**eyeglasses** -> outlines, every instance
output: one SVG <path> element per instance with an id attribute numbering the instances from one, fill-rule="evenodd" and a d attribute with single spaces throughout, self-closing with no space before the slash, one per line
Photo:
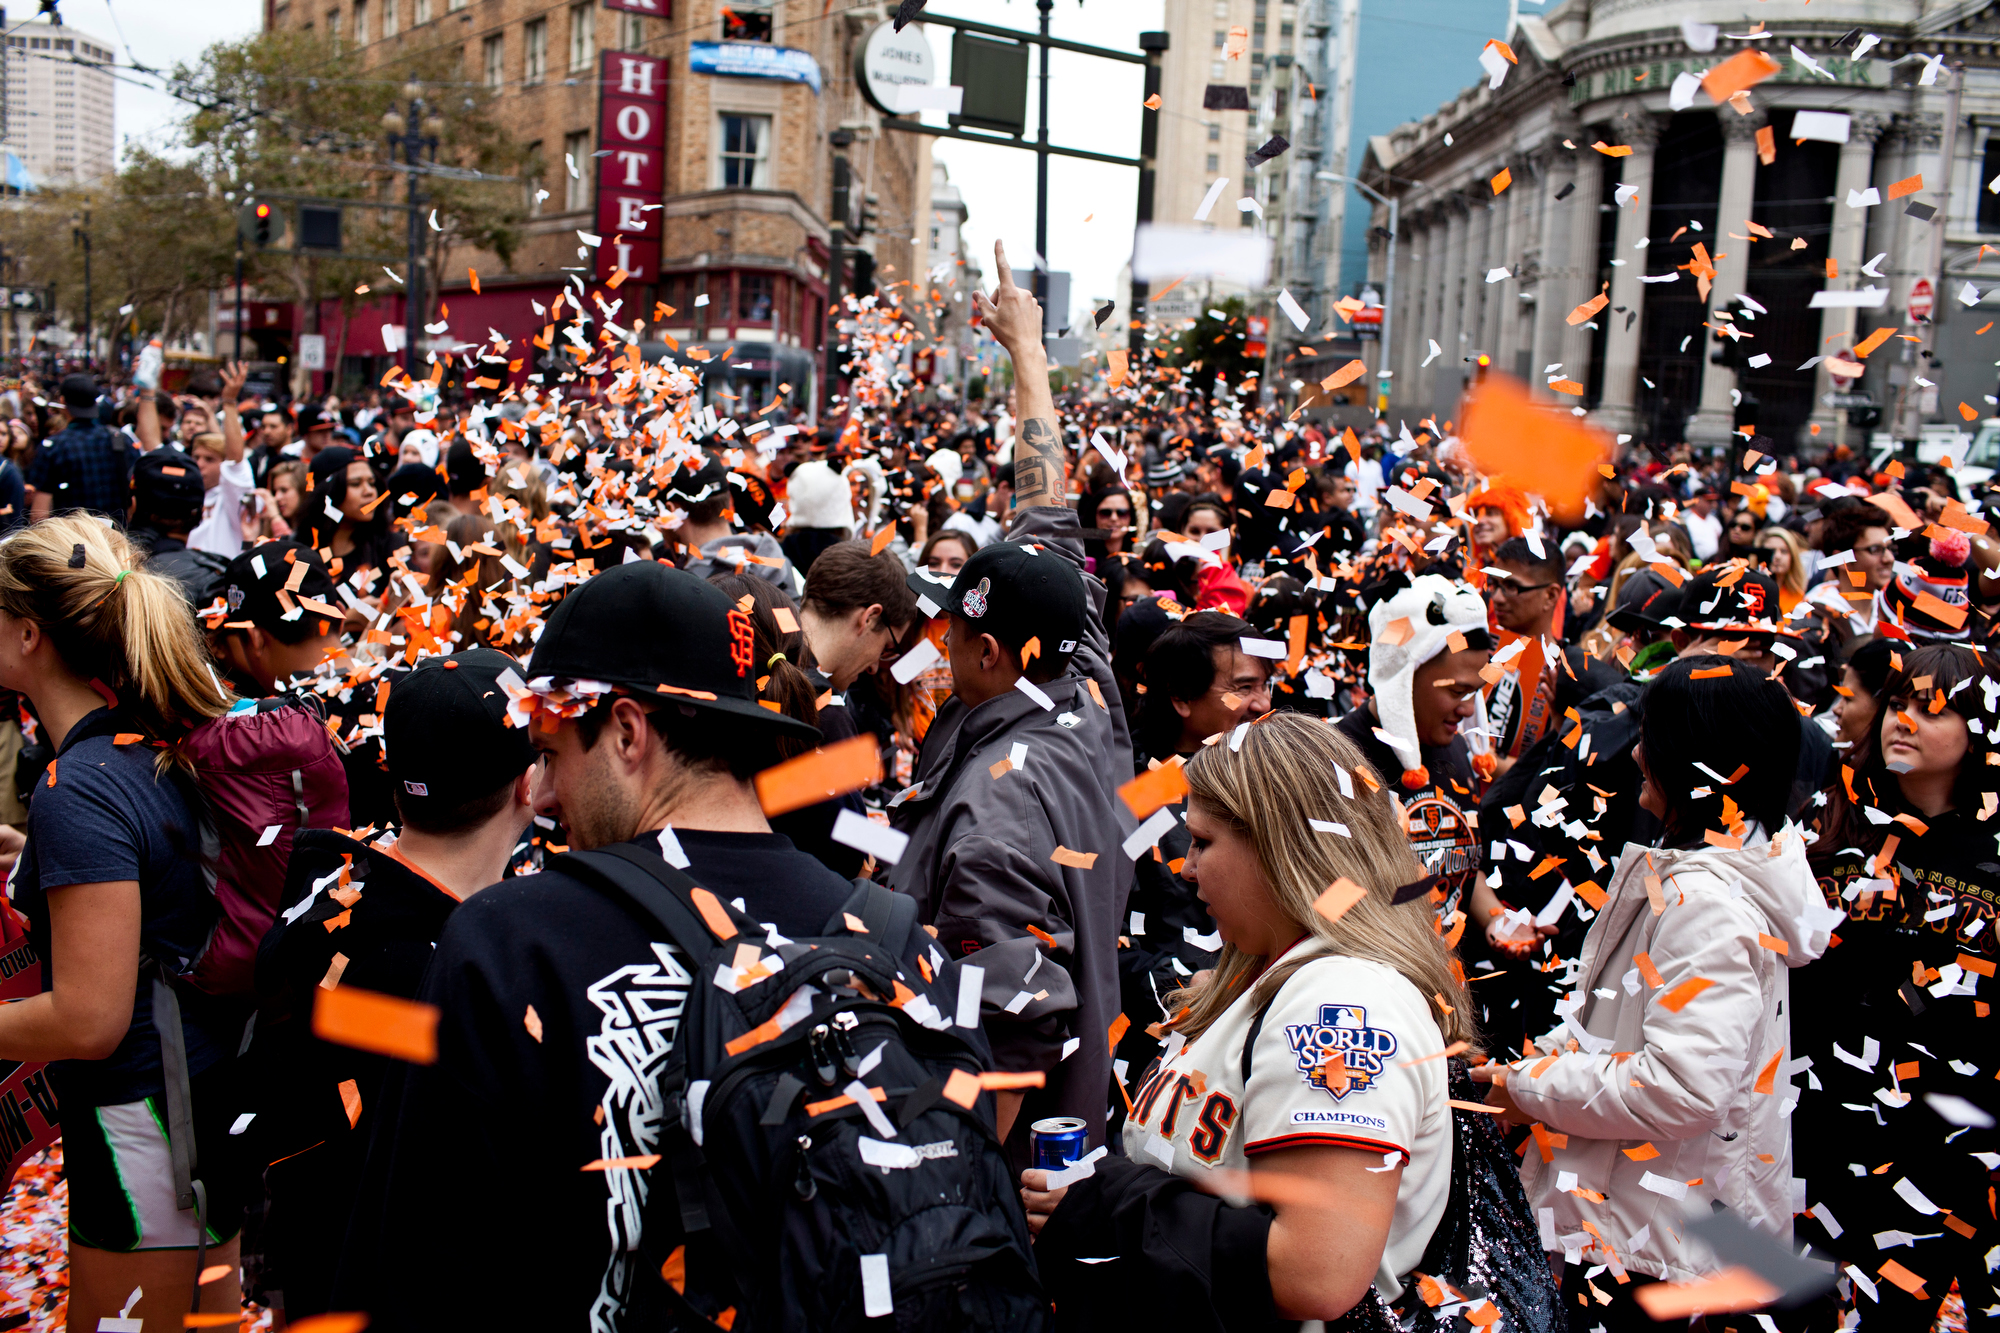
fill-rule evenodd
<path id="1" fill-rule="evenodd" d="M 1548 582 L 1530 585 L 1521 583 L 1512 579 L 1492 579 L 1488 585 L 1488 592 L 1493 595 L 1515 596 L 1556 586 L 1553 582 Z"/>
<path id="2" fill-rule="evenodd" d="M 1877 543 L 1869 546 L 1858 546 L 1853 548 L 1854 554 L 1877 559 L 1890 549 L 1889 545 L 1885 543 Z"/>

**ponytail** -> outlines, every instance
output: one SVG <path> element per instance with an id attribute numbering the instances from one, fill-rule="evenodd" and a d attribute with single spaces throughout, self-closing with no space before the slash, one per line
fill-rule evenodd
<path id="1" fill-rule="evenodd" d="M 124 534 L 87 515 L 68 515 L 41 520 L 0 543 L 0 610 L 17 619 L 32 621 L 47 635 L 64 665 L 76 676 L 111 689 L 126 717 L 150 738 L 176 742 L 195 726 L 228 710 L 234 699 L 216 678 L 182 592 L 176 582 L 146 570 Z"/>
<path id="2" fill-rule="evenodd" d="M 803 632 L 796 628 L 795 607 L 779 588 L 765 580 L 732 573 L 717 573 L 707 580 L 733 599 L 750 617 L 754 631 L 753 654 L 759 667 L 758 697 L 786 716 L 817 727 L 817 695 L 801 664 L 806 648 Z M 811 742 L 783 737 L 777 743 L 780 759 L 790 759 L 813 748 Z M 788 632 L 779 628 L 778 609 L 793 615 L 794 629 Z"/>

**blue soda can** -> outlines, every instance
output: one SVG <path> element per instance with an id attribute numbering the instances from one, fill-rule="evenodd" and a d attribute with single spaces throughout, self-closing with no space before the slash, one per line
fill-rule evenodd
<path id="1" fill-rule="evenodd" d="M 1081 1119 L 1070 1117 L 1055 1117 L 1034 1122 L 1031 1126 L 1031 1143 L 1032 1165 L 1035 1169 L 1059 1170 L 1074 1163 L 1086 1154 L 1088 1134 L 1086 1123 Z"/>

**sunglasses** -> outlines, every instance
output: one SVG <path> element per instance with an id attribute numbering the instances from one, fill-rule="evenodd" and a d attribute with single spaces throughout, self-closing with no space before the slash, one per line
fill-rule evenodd
<path id="1" fill-rule="evenodd" d="M 1524 584 L 1512 579 L 1491 579 L 1488 584 L 1489 591 L 1494 595 L 1517 596 L 1555 586 L 1552 582 L 1536 584 Z"/>

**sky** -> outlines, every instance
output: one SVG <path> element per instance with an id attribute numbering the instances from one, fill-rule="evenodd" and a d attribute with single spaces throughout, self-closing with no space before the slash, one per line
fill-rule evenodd
<path id="1" fill-rule="evenodd" d="M 1505 27 L 1508 0 L 1362 0 L 1361 48 L 1356 88 L 1354 154 L 1357 165 L 1368 136 L 1428 113 L 1480 77 L 1476 56 L 1484 39 Z M 1124 297 L 1117 278 L 1130 255 L 1136 200 L 1136 169 L 1052 156 L 1050 168 L 1048 264 L 1073 274 L 1073 304 L 1078 310 L 1094 298 Z M 137 62 L 164 70 L 195 59 L 212 42 L 250 35 L 261 25 L 262 0 L 60 0 L 63 19 Z M 1021 149 L 939 138 L 932 140 L 936 158 L 946 164 L 969 209 L 965 240 L 992 283 L 992 243 L 1002 239 L 1018 269 L 1029 271 L 1035 236 L 1035 154 Z M 1050 58 L 1051 136 L 1053 143 L 1136 157 L 1144 74 L 1140 66 L 1057 51 Z M 1052 34 L 1072 41 L 1136 52 L 1139 33 L 1163 25 L 1163 0 L 1060 0 L 1052 18 Z M 170 144 L 181 104 L 157 89 L 157 80 L 127 72 L 116 86 L 119 147 L 136 142 L 158 150 Z M 931 11 L 1027 31 L 1038 23 L 1034 0 L 932 0 Z M 1366 206 L 1351 199 L 1344 250 L 1347 272 L 1357 275 L 1365 259 Z M 952 29 L 933 23 L 926 30 L 942 76 L 948 67 Z M 1031 64 L 1026 140 L 1035 138 L 1039 85 Z M 1410 60 L 1412 49 L 1455 53 L 1454 58 Z M 14 0 L 15 23 L 29 15 L 31 0 Z M 1545 6 L 1522 0 L 1522 12 L 1535 13 Z M 944 116 L 930 112 L 924 119 L 943 124 Z"/>
<path id="2" fill-rule="evenodd" d="M 1052 155 L 1049 173 L 1049 268 L 1072 273 L 1072 315 L 1092 298 L 1125 298 L 1117 278 L 1131 255 L 1137 196 L 1137 169 Z M 979 259 L 988 289 L 993 282 L 993 243 L 1002 240 L 1017 274 L 1031 271 L 1036 209 L 1036 154 L 1022 149 L 984 145 L 940 137 L 933 140 L 935 158 L 947 164 L 952 182 L 963 192 L 970 216 L 964 229 L 967 252 Z M 1143 66 L 1060 51 L 1050 53 L 1050 142 L 1122 156 L 1137 157 L 1144 90 Z M 1088 4 L 1061 0 L 1053 13 L 1050 33 L 1057 38 L 1138 53 L 1138 33 L 1162 27 L 1163 0 L 1111 0 Z M 934 0 L 927 11 L 1030 31 L 1039 23 L 1033 0 Z M 943 81 L 948 68 L 952 28 L 931 23 L 926 30 Z M 1037 137 L 1038 74 L 1031 58 L 1026 142 Z M 923 118 L 942 125 L 946 117 L 933 112 Z"/>
<path id="3" fill-rule="evenodd" d="M 122 63 L 135 63 L 169 72 L 177 62 L 191 65 L 209 44 L 250 35 L 261 27 L 262 0 L 194 0 L 190 3 L 174 3 L 169 0 L 61 0 L 59 8 L 64 23 L 92 36 L 119 54 Z M 115 125 L 119 151 L 134 142 L 158 151 L 170 144 L 183 105 L 157 89 L 162 81 L 125 69 L 116 83 Z M 16 0 L 9 6 L 10 28 L 31 17 L 36 7 L 32 0 Z"/>

